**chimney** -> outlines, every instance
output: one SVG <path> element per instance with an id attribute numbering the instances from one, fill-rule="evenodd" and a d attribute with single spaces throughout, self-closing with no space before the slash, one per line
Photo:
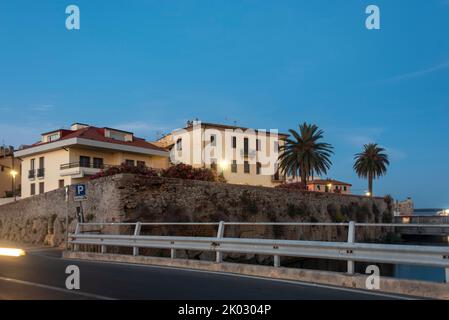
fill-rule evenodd
<path id="1" fill-rule="evenodd" d="M 89 127 L 89 125 L 80 123 L 75 123 L 71 125 L 71 130 L 74 131 Z"/>

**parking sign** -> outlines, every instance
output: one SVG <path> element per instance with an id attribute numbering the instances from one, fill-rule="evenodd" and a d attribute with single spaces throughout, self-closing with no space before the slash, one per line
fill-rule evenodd
<path id="1" fill-rule="evenodd" d="M 82 184 L 77 184 L 79 185 L 75 185 L 75 195 L 74 200 L 77 201 L 82 201 L 87 199 L 86 192 L 86 185 Z"/>

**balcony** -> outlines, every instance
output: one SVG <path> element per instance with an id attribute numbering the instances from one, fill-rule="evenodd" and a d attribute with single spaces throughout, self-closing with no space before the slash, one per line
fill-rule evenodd
<path id="1" fill-rule="evenodd" d="M 28 179 L 33 180 L 35 179 L 36 174 L 36 170 L 34 169 L 30 170 L 28 172 Z"/>
<path id="2" fill-rule="evenodd" d="M 60 165 L 60 176 L 70 176 L 73 178 L 81 178 L 93 175 L 103 170 L 114 166 L 112 165 L 108 165 L 101 163 L 95 163 L 83 161 L 75 162 Z"/>
<path id="3" fill-rule="evenodd" d="M 244 158 L 250 158 L 252 159 L 256 157 L 256 150 L 252 149 L 253 150 L 244 149 L 240 149 L 240 156 Z"/>
<path id="4" fill-rule="evenodd" d="M 41 168 L 37 169 L 37 177 L 39 178 L 43 178 L 45 175 L 45 170 L 44 168 Z"/>

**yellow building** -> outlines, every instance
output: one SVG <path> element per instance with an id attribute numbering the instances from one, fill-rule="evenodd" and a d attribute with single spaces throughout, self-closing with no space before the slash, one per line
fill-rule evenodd
<path id="1" fill-rule="evenodd" d="M 228 183 L 267 186 L 275 186 L 285 181 L 284 177 L 279 174 L 278 163 L 279 147 L 284 144 L 284 140 L 288 135 L 278 133 L 274 131 L 255 130 L 241 127 L 195 121 L 190 121 L 184 129 L 178 129 L 158 140 L 154 143 L 169 150 L 171 163 L 183 163 L 198 167 L 210 168 L 216 170 L 218 174 L 222 174 Z"/>
<path id="2" fill-rule="evenodd" d="M 7 147 L 0 147 L 0 198 L 13 196 L 13 187 L 15 184 L 16 195 L 20 195 L 20 167 L 21 163 L 19 159 L 15 159 L 13 156 L 13 147 L 5 148 Z M 15 177 L 15 182 L 13 181 L 13 177 L 12 172 L 16 172 L 17 174 Z"/>
<path id="3" fill-rule="evenodd" d="M 335 180 L 331 179 L 316 179 L 309 181 L 307 184 L 307 188 L 309 191 L 324 192 L 344 194 L 349 194 L 351 193 L 350 189 L 352 185 L 348 183 Z"/>
<path id="4" fill-rule="evenodd" d="M 166 150 L 135 136 L 132 132 L 128 132 L 111 128 L 100 128 L 78 123 L 74 123 L 69 131 L 65 128 L 41 134 L 41 141 L 16 151 L 14 155 L 22 160 L 21 178 L 22 192 L 22 198 L 40 194 L 69 185 L 86 181 L 89 177 L 105 168 L 125 163 L 129 165 L 144 165 L 155 168 L 167 168 L 169 154 Z"/>

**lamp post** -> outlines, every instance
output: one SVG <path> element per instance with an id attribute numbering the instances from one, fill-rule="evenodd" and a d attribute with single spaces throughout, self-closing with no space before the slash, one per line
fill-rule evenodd
<path id="1" fill-rule="evenodd" d="M 12 177 L 12 183 L 13 189 L 12 191 L 13 193 L 15 203 L 17 201 L 16 194 L 16 179 L 15 179 L 18 173 L 16 173 L 18 172 L 12 169 L 10 173 Z"/>
<path id="2" fill-rule="evenodd" d="M 224 177 L 224 172 L 227 168 L 228 167 L 228 163 L 227 161 L 223 159 L 223 160 L 220 161 L 219 164 L 221 171 L 221 173 Z"/>

